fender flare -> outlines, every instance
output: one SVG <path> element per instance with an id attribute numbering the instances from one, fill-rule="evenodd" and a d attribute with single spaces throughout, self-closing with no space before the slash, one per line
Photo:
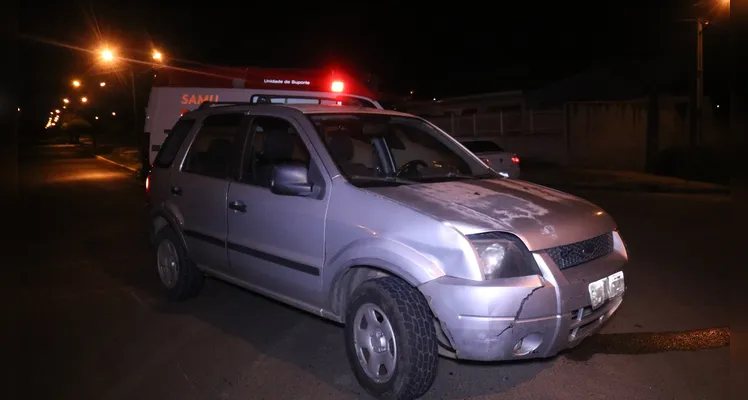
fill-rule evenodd
<path id="1" fill-rule="evenodd" d="M 175 217 L 167 211 L 162 209 L 157 209 L 152 211 L 149 215 L 148 224 L 148 228 L 154 238 L 157 233 L 154 229 L 153 222 L 158 218 L 162 218 L 166 221 L 168 225 L 174 232 L 179 238 L 182 245 L 184 249 L 187 249 L 187 243 L 182 230 L 180 226 L 177 222 Z"/>
<path id="2" fill-rule="evenodd" d="M 443 269 L 430 259 L 411 247 L 392 239 L 377 237 L 370 237 L 352 242 L 332 257 L 325 269 L 335 271 L 333 276 L 326 284 L 332 309 L 337 310 L 337 303 L 341 298 L 341 292 L 344 288 L 342 284 L 347 273 L 358 266 L 371 268 L 380 270 L 404 280 L 416 288 L 424 283 L 445 275 Z"/>

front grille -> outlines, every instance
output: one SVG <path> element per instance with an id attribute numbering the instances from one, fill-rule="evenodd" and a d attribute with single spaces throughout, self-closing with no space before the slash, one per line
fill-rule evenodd
<path id="1" fill-rule="evenodd" d="M 578 242 L 553 248 L 547 250 L 548 255 L 550 256 L 560 269 L 564 270 L 606 255 L 613 251 L 613 234 L 610 232 L 593 238 Z"/>

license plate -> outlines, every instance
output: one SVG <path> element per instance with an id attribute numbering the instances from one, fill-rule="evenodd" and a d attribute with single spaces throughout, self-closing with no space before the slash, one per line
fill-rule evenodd
<path id="1" fill-rule="evenodd" d="M 605 278 L 593 282 L 588 285 L 588 290 L 591 302 L 592 308 L 596 309 L 602 305 L 607 299 L 614 297 L 623 293 L 625 287 L 624 282 L 624 276 L 622 271 L 619 271 Z"/>
<path id="2" fill-rule="evenodd" d="M 618 273 L 613 274 L 608 277 L 608 293 L 609 299 L 623 293 L 624 289 L 624 282 L 623 271 L 616 272 Z"/>

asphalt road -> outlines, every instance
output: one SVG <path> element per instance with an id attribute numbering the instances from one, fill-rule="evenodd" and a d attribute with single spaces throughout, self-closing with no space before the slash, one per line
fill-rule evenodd
<path id="1" fill-rule="evenodd" d="M 25 217 L 6 250 L 5 279 L 0 280 L 3 327 L 0 334 L 9 385 L 0 390 L 1 398 L 74 399 L 367 399 L 350 372 L 344 355 L 341 327 L 225 283 L 209 279 L 200 297 L 177 305 L 165 301 L 160 293 L 152 255 L 139 222 L 144 190 L 125 171 L 81 153 L 76 147 L 42 147 L 22 165 L 22 204 L 4 218 Z M 426 399 L 725 399 L 729 364 L 728 326 L 726 273 L 730 262 L 724 239 L 728 231 L 729 199 L 723 196 L 577 192 L 603 207 L 617 219 L 632 259 L 626 276 L 629 290 L 621 310 L 600 333 L 578 348 L 548 360 L 517 363 L 477 364 L 441 359 L 437 381 Z"/>

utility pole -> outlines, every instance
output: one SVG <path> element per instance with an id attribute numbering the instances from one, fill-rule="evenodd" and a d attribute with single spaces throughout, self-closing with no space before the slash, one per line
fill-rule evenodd
<path id="1" fill-rule="evenodd" d="M 702 125 L 703 86 L 703 26 L 709 23 L 700 17 L 696 20 L 697 40 L 696 86 L 695 94 L 691 144 L 695 147 L 701 143 Z"/>
<path id="2" fill-rule="evenodd" d="M 133 68 L 130 68 L 131 81 L 132 85 L 132 89 L 133 111 L 133 134 L 137 137 L 138 131 L 137 108 L 136 91 L 136 87 L 135 76 Z"/>

